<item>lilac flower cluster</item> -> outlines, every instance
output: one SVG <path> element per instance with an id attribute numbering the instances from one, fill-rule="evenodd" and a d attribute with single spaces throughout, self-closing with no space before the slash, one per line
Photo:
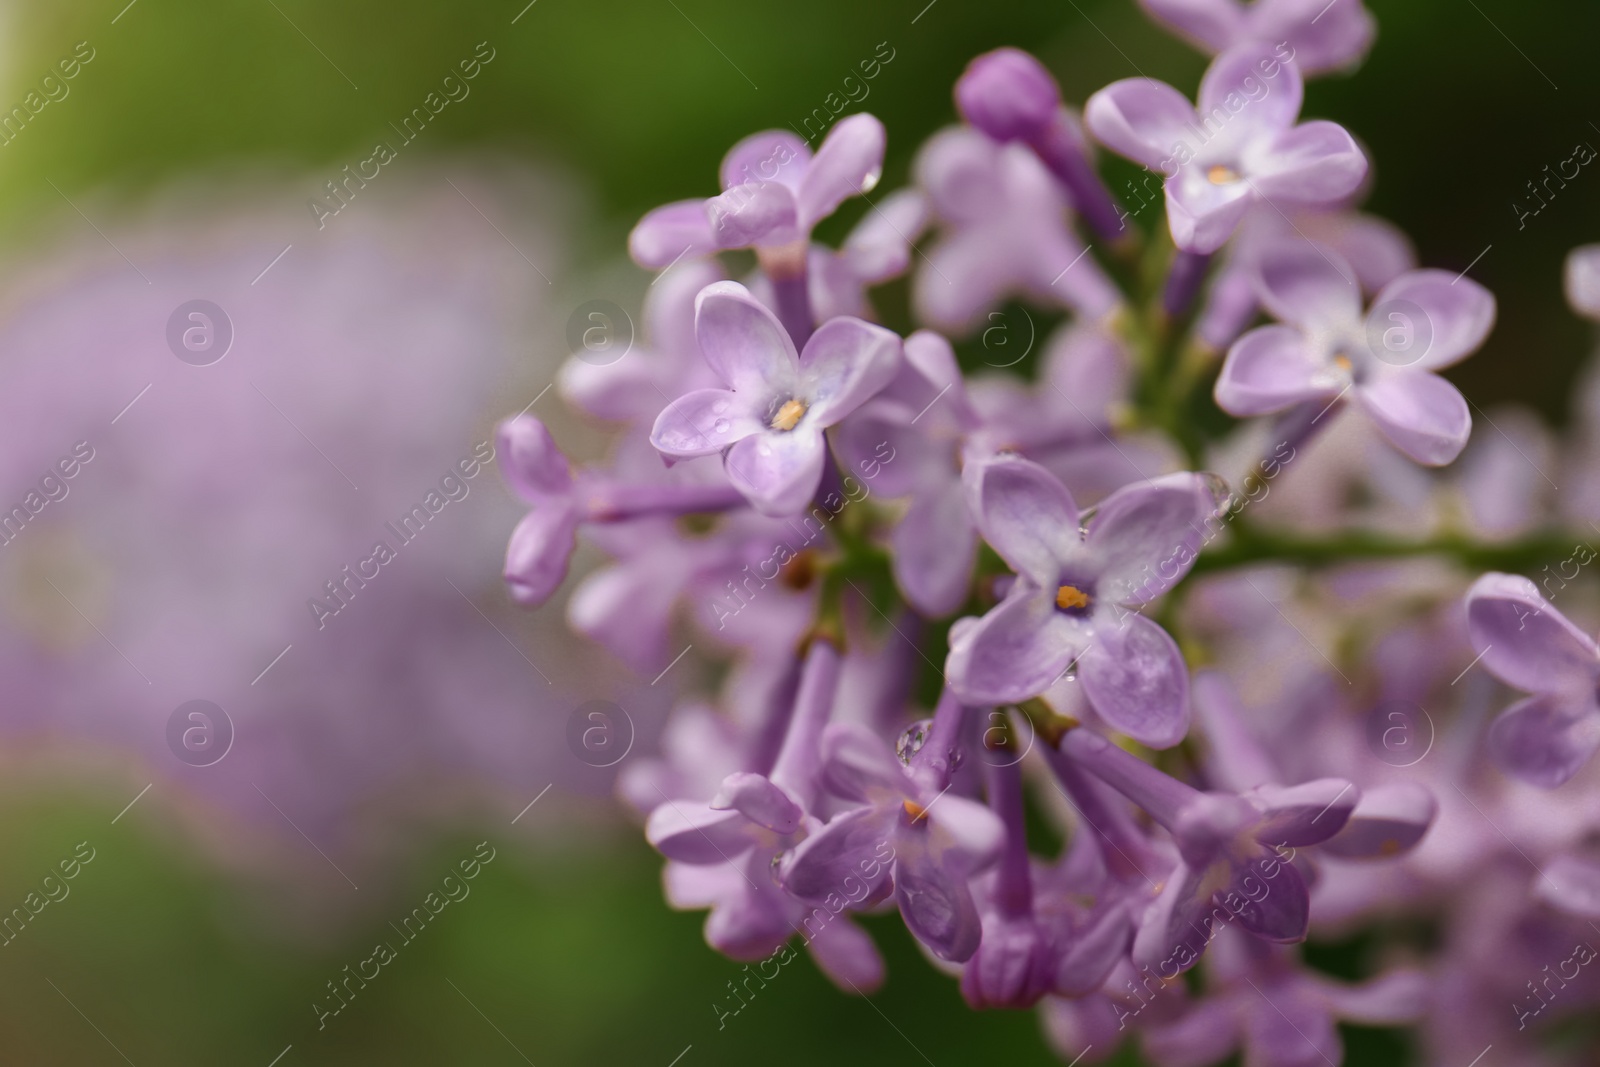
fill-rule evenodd
<path id="1" fill-rule="evenodd" d="M 1556 448 L 1534 418 L 1505 413 L 1469 446 L 1473 405 L 1440 373 L 1484 344 L 1497 314 L 1493 296 L 1465 274 L 1419 268 L 1403 234 L 1356 209 L 1370 169 L 1356 138 L 1334 122 L 1301 119 L 1304 78 L 1360 63 L 1376 32 L 1359 0 L 1141 0 L 1151 15 L 1215 55 L 1194 97 L 1146 77 L 1112 83 L 1074 110 L 1039 61 L 1013 48 L 978 56 L 953 88 L 961 125 L 936 133 L 915 157 L 911 187 L 879 197 L 886 131 L 865 113 L 838 122 L 816 149 L 781 130 L 746 137 L 722 161 L 721 192 L 650 211 L 629 239 L 634 260 L 659 274 L 645 301 L 648 348 L 604 368 L 574 359 L 560 381 L 575 408 L 620 428 L 611 465 L 574 470 L 542 422 L 523 413 L 500 428 L 501 467 L 533 508 L 511 537 L 505 577 L 516 600 L 535 607 L 558 592 L 580 538 L 613 558 L 570 593 L 569 622 L 646 677 L 668 665 L 676 626 L 729 665 L 717 692 L 687 695 L 663 731 L 660 757 L 624 767 L 618 786 L 662 856 L 669 904 L 708 911 L 706 941 L 735 961 L 770 961 L 797 938 L 844 992 L 868 994 L 885 979 L 882 956 L 855 917 L 892 911 L 974 1008 L 1040 1008 L 1047 1034 L 1070 1062 L 1101 1062 L 1130 1040 L 1158 1065 L 1341 1063 L 1341 1026 L 1414 1026 L 1432 1062 L 1466 1064 L 1492 1044 L 1500 1063 L 1591 1063 L 1600 974 L 1560 968 L 1582 957 L 1600 908 L 1600 645 L 1565 613 L 1595 621 L 1586 531 L 1599 531 L 1600 392 L 1590 392 L 1561 482 L 1594 486 L 1557 500 L 1535 491 Z M 1069 316 L 1022 376 L 975 370 L 977 327 L 1011 300 Z M 1148 169 L 1164 188 L 1166 225 L 1144 233 L 1104 182 L 1096 145 Z M 1600 319 L 1600 248 L 1574 254 L 1567 285 L 1578 310 Z M 873 289 L 909 273 L 910 330 L 882 326 Z M 814 241 L 817 225 L 854 200 L 860 220 L 837 249 Z M 1338 978 L 1300 946 L 1311 937 L 1343 945 Z M 1559 589 L 1516 575 L 1559 561 Z"/>

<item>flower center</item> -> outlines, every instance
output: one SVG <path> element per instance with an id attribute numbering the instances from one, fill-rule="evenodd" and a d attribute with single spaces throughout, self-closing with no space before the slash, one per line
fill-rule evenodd
<path id="1" fill-rule="evenodd" d="M 1241 176 L 1230 167 L 1219 164 L 1210 167 L 1207 171 L 1207 178 L 1214 185 L 1225 185 L 1234 183 L 1241 180 Z"/>
<path id="2" fill-rule="evenodd" d="M 904 811 L 913 823 L 926 819 L 927 809 L 914 801 L 908 799 L 903 801 L 902 807 Z"/>
<path id="3" fill-rule="evenodd" d="M 769 424 L 772 429 L 783 431 L 790 431 L 794 429 L 807 410 L 806 404 L 797 399 L 790 399 L 779 408 Z"/>
<path id="4" fill-rule="evenodd" d="M 1073 585 L 1061 585 L 1058 589 L 1055 600 L 1057 607 L 1065 611 L 1081 613 L 1087 610 L 1092 604 L 1092 598 L 1084 591 Z"/>

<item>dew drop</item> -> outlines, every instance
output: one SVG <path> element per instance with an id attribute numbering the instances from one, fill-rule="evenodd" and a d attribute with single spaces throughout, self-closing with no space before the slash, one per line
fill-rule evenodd
<path id="1" fill-rule="evenodd" d="M 1203 485 L 1209 495 L 1213 505 L 1213 515 L 1219 515 L 1227 509 L 1233 497 L 1232 491 L 1225 479 L 1214 473 L 1206 472 L 1199 475 Z"/>
<path id="2" fill-rule="evenodd" d="M 729 431 L 730 425 L 729 421 L 724 418 L 716 418 L 714 425 L 714 430 L 717 435 L 725 434 Z"/>
<path id="3" fill-rule="evenodd" d="M 923 719 L 912 724 L 903 731 L 896 742 L 896 753 L 902 764 L 909 765 L 912 759 L 921 749 L 926 741 L 931 725 L 931 719 Z"/>

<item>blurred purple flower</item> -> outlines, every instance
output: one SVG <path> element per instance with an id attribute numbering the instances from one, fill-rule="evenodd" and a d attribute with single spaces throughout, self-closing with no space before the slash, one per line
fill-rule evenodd
<path id="1" fill-rule="evenodd" d="M 1254 203 L 1324 204 L 1342 199 L 1357 188 L 1367 171 L 1367 160 L 1347 131 L 1337 124 L 1321 120 L 1297 123 L 1304 91 L 1299 70 L 1261 43 L 1246 43 L 1224 52 L 1209 67 L 1199 89 L 1198 112 L 1177 89 L 1149 78 L 1135 78 L 1116 82 L 1091 97 L 1084 111 L 1089 128 L 1103 145 L 1164 176 L 1170 230 L 1179 249 L 1202 254 L 1214 252 L 1225 244 Z"/>

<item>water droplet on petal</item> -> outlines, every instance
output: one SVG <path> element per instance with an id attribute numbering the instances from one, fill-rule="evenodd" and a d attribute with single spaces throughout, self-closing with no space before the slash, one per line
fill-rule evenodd
<path id="1" fill-rule="evenodd" d="M 730 424 L 728 420 L 724 418 L 717 418 L 714 424 L 714 432 L 719 435 L 727 433 L 730 428 Z"/>
<path id="2" fill-rule="evenodd" d="M 726 413 L 729 407 L 729 402 L 725 399 L 714 402 L 712 409 L 713 413 L 717 415 L 722 415 Z"/>
<path id="3" fill-rule="evenodd" d="M 1219 515 L 1227 509 L 1233 497 L 1233 493 L 1225 479 L 1215 473 L 1205 472 L 1198 475 L 1205 490 L 1208 494 L 1213 506 L 1213 515 Z"/>
<path id="4" fill-rule="evenodd" d="M 912 724 L 904 730 L 896 741 L 896 754 L 903 764 L 909 765 L 912 759 L 921 749 L 926 741 L 931 725 L 931 719 L 924 719 Z"/>

